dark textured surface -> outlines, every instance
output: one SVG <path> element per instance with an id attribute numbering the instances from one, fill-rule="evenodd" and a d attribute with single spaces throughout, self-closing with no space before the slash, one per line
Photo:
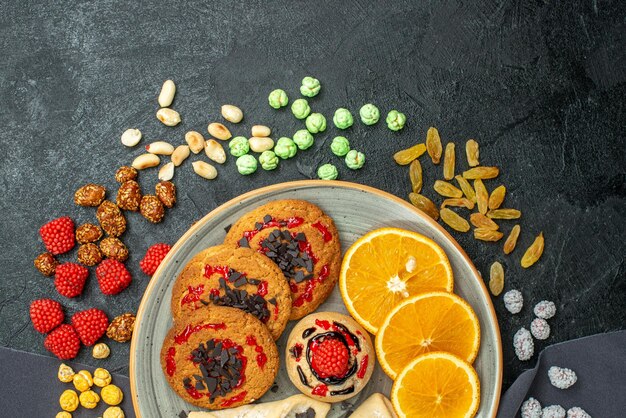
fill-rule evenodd
<path id="1" fill-rule="evenodd" d="M 403 197 L 410 187 L 406 168 L 394 165 L 391 153 L 424 139 L 427 126 L 438 126 L 444 143 L 457 142 L 457 159 L 464 161 L 464 140 L 475 137 L 481 146 L 481 162 L 502 167 L 502 176 L 487 183 L 489 190 L 503 182 L 509 191 L 504 205 L 522 209 L 520 247 L 509 257 L 502 256 L 501 245 L 478 243 L 468 234 L 455 235 L 483 273 L 496 258 L 505 264 L 508 288 L 522 289 L 527 307 L 513 318 L 504 308 L 500 297 L 494 300 L 503 335 L 505 389 L 521 371 L 535 362 L 519 363 L 512 351 L 512 334 L 532 321 L 532 305 L 543 299 L 555 300 L 559 313 L 551 320 L 552 336 L 536 348 L 572 338 L 623 328 L 626 321 L 625 234 L 626 6 L 622 1 L 552 2 L 531 1 L 427 2 L 222 2 L 181 2 L 150 6 L 131 2 L 4 2 L 0 14 L 0 78 L 2 142 L 0 225 L 0 345 L 44 354 L 41 337 L 30 326 L 26 307 L 32 299 L 48 295 L 63 302 L 68 314 L 93 306 L 105 309 L 112 316 L 135 310 L 149 280 L 137 266 L 147 246 L 160 241 L 172 243 L 195 221 L 216 206 L 244 192 L 270 184 L 312 176 L 319 163 L 336 162 L 341 179 L 371 185 Z M 43 248 L 36 231 L 46 220 L 70 214 L 79 223 L 95 220 L 95 210 L 73 206 L 73 191 L 89 181 L 104 184 L 115 197 L 114 171 L 142 151 L 121 146 L 119 136 L 128 127 L 138 127 L 144 134 L 142 145 L 159 138 L 179 145 L 188 129 L 206 132 L 207 123 L 219 119 L 219 106 L 227 102 L 239 105 L 246 114 L 243 124 L 232 127 L 233 133 L 247 135 L 253 123 L 271 125 L 274 137 L 289 136 L 303 125 L 285 109 L 276 112 L 267 105 L 267 95 L 273 88 L 285 88 L 292 100 L 298 97 L 298 85 L 304 75 L 314 75 L 322 81 L 322 93 L 310 101 L 314 110 L 324 112 L 329 122 L 336 107 L 348 107 L 355 115 L 362 104 L 373 101 L 383 114 L 395 107 L 408 115 L 407 127 L 399 133 L 390 132 L 382 122 L 370 128 L 358 122 L 345 133 L 354 147 L 366 153 L 365 168 L 353 173 L 327 149 L 336 129 L 317 135 L 315 148 L 282 162 L 278 170 L 240 177 L 231 158 L 219 170 L 219 178 L 209 183 L 193 174 L 189 160 L 176 171 L 179 202 L 160 225 L 151 225 L 136 213 L 128 214 L 129 228 L 123 238 L 132 252 L 127 264 L 135 277 L 130 288 L 114 298 L 102 296 L 92 273 L 83 295 L 71 301 L 57 295 L 50 279 L 40 276 L 31 261 Z M 163 126 L 155 118 L 157 94 L 164 79 L 173 77 L 179 88 L 173 107 L 182 113 L 183 123 L 174 129 Z M 527 271 L 518 267 L 521 254 L 541 229 L 546 235 L 546 250 L 542 261 Z M 128 346 L 112 342 L 111 370 L 127 374 Z M 426 195 L 433 197 L 432 184 L 442 172 L 423 157 Z M 140 174 L 143 191 L 151 191 L 156 181 L 155 168 Z M 78 360 L 96 364 L 84 348 Z M 502 222 L 506 234 L 514 223 Z M 75 259 L 74 251 L 61 260 Z"/>

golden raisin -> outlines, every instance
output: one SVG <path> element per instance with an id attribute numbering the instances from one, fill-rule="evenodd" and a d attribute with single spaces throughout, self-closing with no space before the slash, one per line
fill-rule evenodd
<path id="1" fill-rule="evenodd" d="M 500 207 L 504 200 L 506 192 L 506 188 L 504 185 L 500 185 L 493 190 L 489 198 L 488 203 L 488 208 L 492 210 Z"/>
<path id="2" fill-rule="evenodd" d="M 470 222 L 477 228 L 489 229 L 494 230 L 498 230 L 499 226 L 491 219 L 480 213 L 472 213 L 470 216 Z"/>
<path id="3" fill-rule="evenodd" d="M 521 217 L 521 212 L 516 209 L 494 209 L 496 210 L 491 210 L 487 212 L 487 216 L 492 219 L 517 219 Z"/>
<path id="4" fill-rule="evenodd" d="M 75 192 L 74 199 L 75 204 L 82 206 L 89 206 L 94 207 L 100 205 L 104 199 L 106 191 L 105 187 L 91 183 L 81 187 Z"/>
<path id="5" fill-rule="evenodd" d="M 155 193 L 158 198 L 164 206 L 168 208 L 172 208 L 176 202 L 176 188 L 174 184 L 170 181 L 161 181 L 155 185 Z"/>
<path id="6" fill-rule="evenodd" d="M 496 167 L 489 167 L 481 166 L 479 167 L 475 167 L 469 170 L 463 172 L 463 177 L 467 179 L 491 179 L 497 177 L 499 174 L 499 169 Z"/>
<path id="7" fill-rule="evenodd" d="M 54 274 L 59 263 L 51 253 L 45 252 L 36 257 L 34 264 L 37 269 L 45 276 L 50 276 Z"/>
<path id="8" fill-rule="evenodd" d="M 444 158 L 443 175 L 446 180 L 450 180 L 454 178 L 455 164 L 455 144 L 451 142 L 446 145 Z"/>
<path id="9" fill-rule="evenodd" d="M 459 175 L 458 175 L 454 177 L 457 181 L 466 198 L 471 201 L 475 203 L 477 202 L 475 191 L 466 179 Z"/>
<path id="10" fill-rule="evenodd" d="M 496 261 L 491 265 L 490 270 L 490 275 L 489 286 L 491 293 L 495 296 L 500 295 L 503 290 L 504 286 L 504 271 L 503 267 L 500 263 Z"/>
<path id="11" fill-rule="evenodd" d="M 499 231 L 491 229 L 483 228 L 474 228 L 474 237 L 478 240 L 494 242 L 499 241 L 503 237 L 503 233 Z"/>
<path id="12" fill-rule="evenodd" d="M 414 206 L 422 211 L 435 220 L 439 220 L 439 211 L 436 206 L 431 200 L 420 194 L 416 193 L 409 193 L 409 199 Z"/>
<path id="13" fill-rule="evenodd" d="M 474 181 L 474 188 L 476 192 L 477 201 L 478 209 L 481 214 L 486 214 L 488 207 L 488 193 L 484 184 L 479 178 Z"/>
<path id="14" fill-rule="evenodd" d="M 413 161 L 418 158 L 426 152 L 426 147 L 424 143 L 419 143 L 411 147 L 397 152 L 393 156 L 395 162 L 400 165 L 408 165 Z"/>
<path id="15" fill-rule="evenodd" d="M 469 167 L 474 167 L 479 165 L 479 148 L 478 143 L 473 139 L 471 139 L 466 142 L 466 154 Z"/>
<path id="16" fill-rule="evenodd" d="M 475 204 L 466 198 L 448 198 L 443 201 L 440 208 L 444 208 L 448 206 L 460 207 L 464 207 L 470 210 L 474 208 Z"/>
<path id="17" fill-rule="evenodd" d="M 436 192 L 445 197 L 461 198 L 463 194 L 461 190 L 457 188 L 450 183 L 440 180 L 436 180 L 433 187 Z"/>
<path id="18" fill-rule="evenodd" d="M 505 254 L 509 254 L 515 249 L 516 245 L 521 229 L 520 225 L 516 224 L 512 229 L 504 244 L 503 250 Z"/>
<path id="19" fill-rule="evenodd" d="M 469 223 L 463 218 L 456 213 L 451 210 L 447 208 L 442 208 L 440 212 L 441 219 L 449 226 L 453 229 L 460 232 L 465 232 L 469 231 L 470 227 Z"/>
<path id="20" fill-rule="evenodd" d="M 544 248 L 544 240 L 543 233 L 540 233 L 531 245 L 526 251 L 521 260 L 521 266 L 524 268 L 528 268 L 537 262 L 541 256 L 543 252 Z"/>
<path id="21" fill-rule="evenodd" d="M 433 164 L 439 164 L 441 158 L 442 152 L 442 146 L 440 137 L 437 129 L 433 127 L 430 127 L 427 132 L 426 145 L 427 151 L 432 160 Z"/>
<path id="22" fill-rule="evenodd" d="M 122 262 L 128 258 L 129 253 L 128 249 L 124 243 L 119 239 L 115 237 L 107 237 L 100 242 L 100 249 L 104 255 L 108 258 L 115 259 Z"/>
<path id="23" fill-rule="evenodd" d="M 415 193 L 420 193 L 423 185 L 423 177 L 422 168 L 420 163 L 418 159 L 412 161 L 409 167 L 409 175 L 412 187 L 412 191 Z"/>

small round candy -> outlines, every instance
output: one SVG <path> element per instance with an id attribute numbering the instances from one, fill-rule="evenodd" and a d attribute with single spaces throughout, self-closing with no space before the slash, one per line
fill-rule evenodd
<path id="1" fill-rule="evenodd" d="M 111 382 L 112 378 L 108 370 L 102 368 L 98 368 L 94 370 L 93 381 L 95 385 L 99 387 L 103 387 L 109 385 Z"/>
<path id="2" fill-rule="evenodd" d="M 323 180 L 335 180 L 338 176 L 338 171 L 336 167 L 334 165 L 330 164 L 324 164 L 318 168 L 317 173 L 318 177 Z"/>
<path id="3" fill-rule="evenodd" d="M 273 170 L 277 168 L 279 163 L 279 159 L 273 151 L 268 150 L 261 153 L 259 157 L 259 162 L 264 170 Z"/>
<path id="4" fill-rule="evenodd" d="M 306 127 L 311 133 L 315 133 L 322 132 L 326 129 L 326 119 L 322 114 L 318 113 L 311 113 L 307 118 L 305 122 Z"/>
<path id="5" fill-rule="evenodd" d="M 236 156 L 234 157 L 239 157 L 248 153 L 250 149 L 248 139 L 242 136 L 237 136 L 232 139 L 229 144 L 229 148 L 231 155 Z"/>
<path id="6" fill-rule="evenodd" d="M 275 89 L 269 94 L 268 101 L 271 107 L 278 109 L 287 105 L 288 103 L 288 97 L 285 91 L 281 89 Z"/>
<path id="7" fill-rule="evenodd" d="M 55 417 L 56 418 L 72 418 L 72 417 L 71 413 L 66 411 L 61 411 L 63 412 L 58 412 Z"/>
<path id="8" fill-rule="evenodd" d="M 395 131 L 401 130 L 404 126 L 406 122 L 406 116 L 402 113 L 395 110 L 391 110 L 388 114 L 386 120 L 387 125 L 390 130 Z"/>
<path id="9" fill-rule="evenodd" d="M 301 88 L 300 86 L 300 91 L 303 96 L 309 97 L 313 97 L 317 95 L 320 91 L 321 87 L 319 80 L 312 77 L 308 76 L 303 78 Z"/>
<path id="10" fill-rule="evenodd" d="M 314 137 L 307 129 L 303 129 L 296 132 L 293 137 L 293 140 L 296 144 L 300 150 L 305 150 L 311 147 L 314 143 Z"/>
<path id="11" fill-rule="evenodd" d="M 353 118 L 351 113 L 348 109 L 344 108 L 338 108 L 335 112 L 333 119 L 335 126 L 340 129 L 346 129 L 353 125 Z"/>
<path id="12" fill-rule="evenodd" d="M 101 389 L 101 393 L 102 399 L 107 405 L 115 406 L 121 403 L 123 399 L 123 393 L 121 389 L 117 386 L 112 384 L 110 384 Z"/>
<path id="13" fill-rule="evenodd" d="M 347 138 L 342 136 L 336 136 L 333 140 L 330 146 L 332 152 L 337 156 L 342 157 L 346 155 L 350 150 L 350 146 L 349 142 Z"/>
<path id="14" fill-rule="evenodd" d="M 89 391 L 82 392 L 79 397 L 80 403 L 84 408 L 90 409 L 94 409 L 97 405 L 100 400 L 100 396 L 95 392 L 91 390 L 87 390 Z"/>
<path id="15" fill-rule="evenodd" d="M 60 407 L 65 411 L 72 412 L 78 408 L 79 404 L 79 398 L 77 394 L 74 390 L 68 389 L 63 392 L 60 397 L 59 400 Z"/>
<path id="16" fill-rule="evenodd" d="M 254 156 L 248 154 L 240 156 L 236 159 L 236 165 L 240 174 L 245 175 L 249 175 L 255 172 L 257 168 L 257 161 Z"/>
<path id="17" fill-rule="evenodd" d="M 355 150 L 352 150 L 347 153 L 345 160 L 346 164 L 350 169 L 355 170 L 362 168 L 365 162 L 365 158 L 364 154 Z"/>
<path id="18" fill-rule="evenodd" d="M 307 117 L 310 113 L 311 109 L 306 99 L 298 99 L 293 102 L 291 109 L 294 116 L 298 119 L 303 119 Z"/>
<path id="19" fill-rule="evenodd" d="M 287 159 L 291 158 L 295 156 L 297 152 L 297 147 L 293 140 L 289 138 L 285 137 L 281 137 L 277 142 L 274 151 L 276 155 L 282 159 Z"/>
<path id="20" fill-rule="evenodd" d="M 125 418 L 125 415 L 123 411 L 120 407 L 116 406 L 111 406 L 113 407 L 108 407 L 104 412 L 102 416 L 102 418 Z"/>
<path id="21" fill-rule="evenodd" d="M 71 367 L 63 363 L 59 366 L 58 373 L 58 379 L 62 382 L 67 383 L 72 382 L 75 373 Z"/>
<path id="22" fill-rule="evenodd" d="M 359 112 L 362 122 L 366 125 L 372 125 L 378 122 L 380 117 L 380 113 L 377 107 L 370 103 L 362 106 Z"/>
<path id="23" fill-rule="evenodd" d="M 90 372 L 86 370 L 81 370 L 73 376 L 72 380 L 74 385 L 76 389 L 82 392 L 89 390 L 93 384 L 93 380 L 92 376 Z"/>

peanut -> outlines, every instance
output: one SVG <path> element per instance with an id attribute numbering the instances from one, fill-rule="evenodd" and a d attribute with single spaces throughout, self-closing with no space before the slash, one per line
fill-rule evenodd
<path id="1" fill-rule="evenodd" d="M 189 157 L 190 153 L 190 146 L 186 145 L 180 145 L 175 149 L 171 156 L 171 160 L 175 167 L 181 165 L 184 160 Z"/>
<path id="2" fill-rule="evenodd" d="M 207 129 L 209 134 L 213 137 L 222 140 L 227 140 L 232 137 L 231 133 L 223 124 L 219 123 L 210 123 Z"/>
<path id="3" fill-rule="evenodd" d="M 174 174 L 174 169 L 175 165 L 173 162 L 169 162 L 162 166 L 159 171 L 158 176 L 159 180 L 166 181 L 168 181 L 172 179 Z"/>
<path id="4" fill-rule="evenodd" d="M 159 95 L 158 100 L 159 105 L 163 108 L 169 107 L 172 103 L 176 92 L 176 86 L 172 80 L 166 80 L 163 84 L 161 91 Z"/>
<path id="5" fill-rule="evenodd" d="M 205 162 L 201 161 L 196 161 L 192 163 L 194 172 L 200 176 L 206 179 L 211 180 L 216 178 L 218 173 L 214 166 Z"/>
<path id="6" fill-rule="evenodd" d="M 271 130 L 269 127 L 262 125 L 254 125 L 251 130 L 251 133 L 253 137 L 269 137 L 271 134 Z"/>
<path id="7" fill-rule="evenodd" d="M 249 142 L 250 149 L 254 152 L 263 152 L 272 149 L 274 146 L 274 142 L 271 138 L 267 137 L 250 137 Z"/>
<path id="8" fill-rule="evenodd" d="M 160 158 L 154 154 L 146 153 L 136 157 L 132 163 L 132 167 L 138 170 L 142 170 L 148 168 L 158 166 L 160 163 Z"/>
<path id="9" fill-rule="evenodd" d="M 181 121 L 180 114 L 176 111 L 172 109 L 168 108 L 162 108 L 157 111 L 156 115 L 157 119 L 167 126 L 174 126 L 178 125 Z"/>
<path id="10" fill-rule="evenodd" d="M 140 130 L 131 128 L 124 131 L 121 136 L 121 140 L 122 144 L 128 147 L 132 147 L 138 144 L 142 138 L 142 134 Z"/>
<path id="11" fill-rule="evenodd" d="M 236 106 L 232 105 L 223 105 L 221 108 L 221 113 L 224 118 L 228 121 L 234 123 L 240 123 L 243 118 L 243 113 L 241 109 Z"/>
<path id="12" fill-rule="evenodd" d="M 206 141 L 205 146 L 205 152 L 209 159 L 219 164 L 223 164 L 226 160 L 226 155 L 224 149 L 221 144 L 214 140 L 211 139 Z"/>
<path id="13" fill-rule="evenodd" d="M 190 131 L 185 134 L 185 139 L 190 149 L 194 154 L 198 154 L 199 152 L 203 150 L 205 143 L 203 136 L 199 132 L 195 131 Z"/>
<path id="14" fill-rule="evenodd" d="M 174 146 L 164 141 L 156 141 L 146 146 L 145 148 L 148 153 L 159 155 L 171 155 L 174 151 Z"/>

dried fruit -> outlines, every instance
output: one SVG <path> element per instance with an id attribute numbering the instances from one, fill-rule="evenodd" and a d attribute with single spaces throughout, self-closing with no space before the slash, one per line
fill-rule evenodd
<path id="1" fill-rule="evenodd" d="M 131 339 L 135 322 L 135 315 L 129 313 L 125 313 L 113 319 L 110 324 L 107 330 L 106 335 L 115 341 L 120 342 L 125 342 Z"/>
<path id="2" fill-rule="evenodd" d="M 466 198 L 471 201 L 475 203 L 477 202 L 475 191 L 466 179 L 459 175 L 458 175 L 454 177 L 457 181 Z"/>
<path id="3" fill-rule="evenodd" d="M 481 228 L 475 228 L 474 231 L 474 238 L 479 240 L 486 241 L 494 242 L 499 241 L 503 237 L 503 233 L 499 231 L 491 229 Z"/>
<path id="4" fill-rule="evenodd" d="M 506 188 L 504 185 L 500 185 L 493 190 L 489 198 L 488 203 L 488 208 L 491 210 L 497 209 L 500 207 L 504 200 L 506 192 Z"/>
<path id="5" fill-rule="evenodd" d="M 116 171 L 115 178 L 117 182 L 122 183 L 123 183 L 130 180 L 134 180 L 137 178 L 138 174 L 137 170 L 135 168 L 128 166 L 122 166 Z"/>
<path id="6" fill-rule="evenodd" d="M 76 332 L 72 326 L 68 324 L 61 324 L 48 335 L 44 341 L 44 347 L 58 358 L 63 360 L 72 359 L 76 357 L 80 349 L 80 341 Z"/>
<path id="7" fill-rule="evenodd" d="M 71 250 L 75 246 L 74 223 L 70 217 L 61 217 L 48 222 L 39 229 L 39 233 L 46 248 L 52 255 L 57 255 L 65 253 Z"/>
<path id="8" fill-rule="evenodd" d="M 469 167 L 474 167 L 479 165 L 479 148 L 478 143 L 473 139 L 471 139 L 466 142 L 466 154 Z"/>
<path id="9" fill-rule="evenodd" d="M 140 186 L 135 180 L 130 180 L 121 184 L 118 190 L 116 201 L 118 207 L 124 210 L 137 211 L 139 207 L 141 200 L 142 195 L 141 191 Z"/>
<path id="10" fill-rule="evenodd" d="M 450 180 L 454 178 L 455 164 L 455 144 L 451 142 L 446 145 L 444 158 L 443 175 L 446 180 Z"/>
<path id="11" fill-rule="evenodd" d="M 562 390 L 567 389 L 574 385 L 577 381 L 577 377 L 576 373 L 572 370 L 568 368 L 564 368 L 556 366 L 552 366 L 548 371 L 548 376 L 551 384 L 555 387 Z"/>
<path id="12" fill-rule="evenodd" d="M 469 170 L 463 172 L 463 177 L 467 179 L 491 179 L 497 177 L 499 174 L 499 169 L 496 167 L 489 167 L 481 166 L 479 167 L 475 167 Z"/>
<path id="13" fill-rule="evenodd" d="M 140 207 L 140 213 L 148 220 L 153 223 L 157 223 L 161 222 L 164 216 L 165 212 L 164 206 L 157 196 L 153 195 L 144 195 L 141 200 Z"/>
<path id="14" fill-rule="evenodd" d="M 422 143 L 418 143 L 418 144 L 406 149 L 396 152 L 393 157 L 396 163 L 400 165 L 408 165 L 414 160 L 418 158 L 426 152 L 426 145 Z"/>
<path id="15" fill-rule="evenodd" d="M 505 254 L 509 254 L 515 249 L 516 245 L 521 229 L 520 225 L 516 224 L 512 229 L 504 244 L 503 250 Z"/>
<path id="16" fill-rule="evenodd" d="M 126 228 L 126 219 L 117 205 L 110 201 L 106 200 L 101 203 L 96 212 L 96 216 L 103 230 L 110 236 L 118 236 L 122 235 Z"/>
<path id="17" fill-rule="evenodd" d="M 448 206 L 460 207 L 464 207 L 470 210 L 474 208 L 475 204 L 466 198 L 450 198 L 444 200 L 441 205 L 441 208 L 444 208 Z"/>
<path id="18" fill-rule="evenodd" d="M 127 247 L 122 241 L 117 238 L 113 237 L 107 237 L 100 242 L 100 249 L 104 255 L 108 258 L 115 259 L 119 261 L 124 261 L 128 258 L 129 252 Z"/>
<path id="19" fill-rule="evenodd" d="M 97 241 L 102 237 L 103 233 L 102 229 L 98 226 L 90 223 L 86 223 L 79 226 L 76 230 L 76 240 L 79 244 L 83 244 Z"/>
<path id="20" fill-rule="evenodd" d="M 437 129 L 433 127 L 430 127 L 427 132 L 426 143 L 427 151 L 432 160 L 433 164 L 439 164 L 441 158 L 442 152 L 442 146 L 440 137 Z"/>
<path id="21" fill-rule="evenodd" d="M 490 275 L 489 286 L 491 293 L 495 296 L 499 296 L 503 290 L 504 286 L 504 270 L 502 264 L 496 261 L 491 265 L 490 270 Z"/>
<path id="22" fill-rule="evenodd" d="M 132 277 L 124 265 L 120 262 L 114 259 L 105 259 L 100 263 L 96 269 L 96 275 L 99 286 L 103 294 L 108 295 L 114 295 L 119 293 L 129 286 L 132 281 Z"/>
<path id="23" fill-rule="evenodd" d="M 34 262 L 35 267 L 45 276 L 50 276 L 54 274 L 57 266 L 59 265 L 59 262 L 55 259 L 53 255 L 47 252 L 46 252 L 37 256 Z"/>
<path id="24" fill-rule="evenodd" d="M 105 187 L 91 183 L 81 187 L 75 192 L 74 199 L 75 204 L 81 206 L 86 206 L 95 207 L 99 205 L 104 199 L 106 191 Z"/>
<path id="25" fill-rule="evenodd" d="M 507 220 L 513 219 L 517 219 L 521 217 L 521 212 L 516 209 L 494 209 L 496 210 L 491 210 L 487 212 L 487 217 L 494 219 L 503 219 Z"/>
<path id="26" fill-rule="evenodd" d="M 492 220 L 484 215 L 480 213 L 472 213 L 470 216 L 470 222 L 477 228 L 489 229 L 494 230 L 498 230 L 499 226 Z"/>
<path id="27" fill-rule="evenodd" d="M 423 185 L 423 179 L 422 168 L 419 160 L 415 159 L 416 160 L 412 161 L 409 167 L 409 175 L 412 187 L 413 193 L 420 193 Z"/>
<path id="28" fill-rule="evenodd" d="M 204 149 L 205 141 L 203 137 L 199 132 L 195 131 L 190 131 L 185 134 L 185 140 L 188 145 L 191 152 L 197 154 Z"/>
<path id="29" fill-rule="evenodd" d="M 528 268 L 537 262 L 541 256 L 543 252 L 544 248 L 544 239 L 542 231 L 536 238 L 529 248 L 526 251 L 524 255 L 521 260 L 521 266 L 524 268 Z"/>
<path id="30" fill-rule="evenodd" d="M 479 211 L 483 215 L 487 213 L 488 207 L 488 193 L 484 184 L 480 179 L 474 180 L 474 188 L 476 192 L 477 203 Z"/>
<path id="31" fill-rule="evenodd" d="M 54 329 L 62 323 L 64 319 L 64 314 L 62 306 L 59 302 L 49 299 L 41 299 L 33 301 L 30 305 L 29 313 L 34 329 L 41 333 L 48 333 Z"/>
<path id="32" fill-rule="evenodd" d="M 168 208 L 172 208 L 176 202 L 176 187 L 172 182 L 168 181 L 161 181 L 155 185 L 155 193 L 158 198 L 164 206 Z"/>
<path id="33" fill-rule="evenodd" d="M 461 198 L 463 194 L 461 190 L 457 188 L 450 183 L 440 180 L 436 180 L 433 187 L 436 192 L 445 197 Z"/>
<path id="34" fill-rule="evenodd" d="M 92 243 L 87 243 L 79 246 L 77 254 L 77 258 L 80 263 L 86 266 L 93 266 L 99 263 L 102 259 L 102 253 L 96 244 Z"/>
<path id="35" fill-rule="evenodd" d="M 470 227 L 469 223 L 463 218 L 456 213 L 451 210 L 447 208 L 442 208 L 440 212 L 441 219 L 449 226 L 453 229 L 460 232 L 465 232 L 469 231 Z"/>
<path id="36" fill-rule="evenodd" d="M 534 338 L 538 340 L 544 340 L 548 338 L 550 334 L 550 327 L 548 323 L 545 319 L 539 318 L 535 318 L 531 323 L 530 330 Z"/>
<path id="37" fill-rule="evenodd" d="M 416 193 L 409 193 L 409 200 L 414 206 L 422 211 L 435 220 L 439 220 L 439 211 L 437 207 L 431 200 L 420 194 Z"/>

